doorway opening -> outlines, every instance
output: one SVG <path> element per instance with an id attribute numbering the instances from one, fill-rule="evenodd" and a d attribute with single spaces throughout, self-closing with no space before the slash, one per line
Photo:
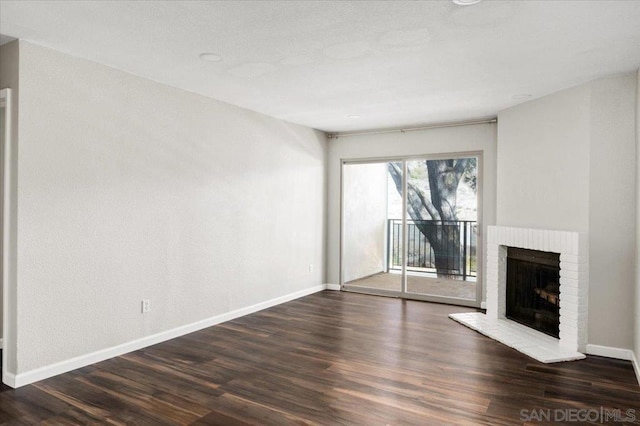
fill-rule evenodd
<path id="1" fill-rule="evenodd" d="M 481 192 L 481 152 L 452 155 L 368 160 L 344 160 L 342 165 L 341 284 L 343 290 L 471 306 L 479 306 L 481 296 L 480 247 L 478 243 L 481 221 L 479 203 Z"/>

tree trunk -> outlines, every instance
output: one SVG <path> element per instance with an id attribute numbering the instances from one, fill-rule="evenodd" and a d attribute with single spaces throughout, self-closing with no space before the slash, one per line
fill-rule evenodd
<path id="1" fill-rule="evenodd" d="M 457 189 L 462 175 L 467 165 L 468 159 L 460 159 L 456 160 L 426 160 L 430 190 L 430 200 L 425 195 L 421 189 L 407 181 L 407 195 L 408 213 L 421 233 L 426 237 L 434 251 L 436 269 L 438 277 L 447 278 L 455 278 L 462 268 L 461 262 L 466 261 L 462 257 L 462 252 L 460 242 L 460 230 L 456 215 Z M 393 179 L 399 193 L 402 194 L 402 174 L 398 163 L 389 163 L 389 172 Z"/>
<path id="2" fill-rule="evenodd" d="M 460 240 L 460 231 L 456 213 L 457 197 L 457 190 L 460 180 L 468 161 L 466 158 L 457 160 L 437 160 L 425 161 L 427 166 L 432 204 L 439 213 L 441 218 L 441 231 L 436 239 L 437 243 L 433 245 L 437 272 L 439 277 L 454 278 L 456 271 L 460 271 L 463 261 Z"/>

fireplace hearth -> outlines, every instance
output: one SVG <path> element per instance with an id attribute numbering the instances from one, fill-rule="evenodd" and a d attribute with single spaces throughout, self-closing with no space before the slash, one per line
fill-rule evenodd
<path id="1" fill-rule="evenodd" d="M 557 338 L 559 338 L 560 311 L 559 283 L 560 277 L 560 255 L 556 253 L 525 249 L 513 247 L 507 247 L 506 285 L 506 310 L 505 314 L 507 318 Z"/>
<path id="2" fill-rule="evenodd" d="M 587 344 L 589 263 L 588 235 L 578 232 L 521 228 L 498 226 L 488 226 L 486 238 L 486 314 L 475 312 L 451 314 L 451 318 L 489 337 L 515 349 L 543 363 L 567 361 L 585 358 L 584 351 Z M 528 293 L 528 297 L 535 295 L 537 306 L 547 306 L 537 315 L 526 310 L 534 325 L 550 325 L 549 312 L 554 313 L 556 304 L 559 312 L 559 321 L 557 337 L 551 337 L 549 330 L 541 331 L 522 320 L 515 320 L 507 316 L 507 286 L 508 252 L 512 247 L 532 251 L 549 252 L 554 254 L 553 265 L 539 265 L 535 267 L 544 274 L 550 273 L 549 268 L 553 269 L 553 278 L 545 277 L 530 291 L 518 291 L 517 294 Z M 559 255 L 559 275 L 555 270 L 555 255 Z M 542 257 L 538 253 L 537 261 Z"/>

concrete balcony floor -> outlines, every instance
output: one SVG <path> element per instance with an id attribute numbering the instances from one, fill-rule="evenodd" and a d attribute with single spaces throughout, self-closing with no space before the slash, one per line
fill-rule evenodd
<path id="1" fill-rule="evenodd" d="M 407 289 L 409 293 L 426 294 L 447 297 L 475 300 L 476 296 L 476 281 L 467 281 L 447 279 L 427 276 L 423 274 L 409 273 L 407 276 Z M 391 272 L 392 273 L 381 272 L 377 274 L 347 282 L 346 285 L 357 287 L 396 291 L 400 291 L 402 274 Z"/>

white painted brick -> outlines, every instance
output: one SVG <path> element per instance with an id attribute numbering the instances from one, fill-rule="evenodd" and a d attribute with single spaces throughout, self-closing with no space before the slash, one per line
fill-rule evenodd
<path id="1" fill-rule="evenodd" d="M 563 242 L 563 246 L 562 251 L 568 254 L 574 254 L 572 250 L 570 234 L 566 232 L 563 232 L 562 235 Z"/>
<path id="2" fill-rule="evenodd" d="M 561 240 L 561 253 L 572 254 L 571 251 L 569 237 L 564 231 L 560 236 Z"/>
<path id="3" fill-rule="evenodd" d="M 522 230 L 521 234 L 522 236 L 522 243 L 527 246 L 526 247 L 530 249 L 534 247 L 534 241 L 533 243 L 534 235 L 533 237 L 534 231 L 535 230 L 529 229 L 525 229 L 527 230 Z"/>
<path id="4" fill-rule="evenodd" d="M 568 306 L 564 304 L 566 303 L 575 306 L 587 306 L 588 299 L 585 295 L 578 292 L 578 294 L 570 294 L 564 291 L 560 296 L 560 306 L 563 307 Z"/>
<path id="5" fill-rule="evenodd" d="M 495 244 L 497 240 L 496 235 L 496 230 L 495 226 L 488 226 L 487 229 L 487 236 L 486 238 L 487 244 Z"/>
<path id="6" fill-rule="evenodd" d="M 561 283 L 560 290 L 560 299 L 562 300 L 565 295 L 570 295 L 575 297 L 579 297 L 581 295 L 577 287 L 575 287 L 563 286 Z"/>
<path id="7" fill-rule="evenodd" d="M 559 234 L 556 232 L 551 232 L 551 240 L 550 251 L 557 252 L 561 252 L 560 247 L 560 243 Z"/>
<path id="8" fill-rule="evenodd" d="M 487 303 L 486 307 L 487 307 L 486 315 L 492 318 L 498 319 L 498 312 L 497 305 L 494 300 L 491 300 L 487 299 L 486 303 Z"/>
<path id="9" fill-rule="evenodd" d="M 587 234 L 583 233 L 578 233 L 579 242 L 578 243 L 578 249 L 579 255 L 584 256 L 586 256 L 588 252 L 589 248 L 589 242 Z"/>
<path id="10" fill-rule="evenodd" d="M 579 347 L 578 342 L 574 339 L 568 340 L 570 339 L 564 339 L 560 341 L 560 346 L 563 348 L 572 350 L 577 351 Z"/>
<path id="11" fill-rule="evenodd" d="M 587 280 L 589 275 L 588 268 L 582 267 L 580 267 L 578 272 L 579 278 L 578 278 L 580 282 Z"/>
<path id="12" fill-rule="evenodd" d="M 553 235 L 553 251 L 558 253 L 562 253 L 563 252 L 562 247 L 561 234 L 558 232 L 554 232 Z"/>
<path id="13" fill-rule="evenodd" d="M 588 306 L 588 292 L 586 291 L 579 291 L 578 298 L 578 302 L 577 304 L 581 306 L 586 307 Z"/>
<path id="14" fill-rule="evenodd" d="M 571 312 L 567 312 L 564 309 L 560 316 L 560 323 L 565 322 L 563 323 L 568 324 L 571 326 L 577 331 L 577 324 L 579 323 L 578 318 L 578 314 L 576 313 Z"/>
<path id="15" fill-rule="evenodd" d="M 560 327 L 559 337 L 561 340 L 568 339 L 578 340 L 577 333 L 577 327 L 573 327 L 567 326 L 565 325 L 564 327 Z"/>
<path id="16" fill-rule="evenodd" d="M 565 278 L 573 280 L 578 280 L 579 278 L 579 271 L 573 271 L 565 269 L 561 269 L 560 271 L 560 275 L 561 279 Z"/>
<path id="17" fill-rule="evenodd" d="M 574 350 L 577 349 L 578 345 L 579 345 L 577 337 L 569 336 L 561 336 L 560 339 L 560 346 L 567 348 L 573 348 Z"/>
<path id="18" fill-rule="evenodd" d="M 573 305 L 569 304 L 571 305 L 561 306 L 562 308 L 560 312 L 560 316 L 563 317 L 571 316 L 572 317 L 579 318 L 580 315 L 585 313 L 586 311 L 585 307 L 574 304 Z"/>
<path id="19" fill-rule="evenodd" d="M 583 279 L 582 277 L 581 282 L 588 282 L 588 278 L 589 268 L 587 263 L 583 263 L 585 264 L 576 264 L 577 266 L 578 272 L 581 272 L 583 275 Z"/>
<path id="20" fill-rule="evenodd" d="M 501 244 L 506 243 L 508 243 L 507 232 L 508 232 L 508 228 L 499 228 L 498 231 L 498 235 L 497 233 L 498 240 Z"/>
<path id="21" fill-rule="evenodd" d="M 587 333 L 588 299 L 588 239 L 585 234 L 570 232 L 509 227 L 489 226 L 487 230 L 486 259 L 487 289 L 487 315 L 496 318 L 504 317 L 506 277 L 506 246 L 518 247 L 560 253 L 561 264 L 560 281 L 561 288 L 560 303 L 561 316 L 560 323 L 561 345 L 576 348 L 578 344 L 585 346 Z M 532 330 L 532 335 L 546 337 L 540 333 Z"/>
<path id="22" fill-rule="evenodd" d="M 569 271 L 573 271 L 578 272 L 580 268 L 580 265 L 576 263 L 570 262 L 561 262 L 560 266 L 561 272 L 562 270 Z"/>
<path id="23" fill-rule="evenodd" d="M 554 252 L 559 252 L 558 249 L 556 242 L 556 237 L 555 235 L 556 233 L 552 231 L 550 231 L 548 236 L 549 240 L 548 250 Z"/>
<path id="24" fill-rule="evenodd" d="M 573 329 L 577 330 L 580 322 L 578 318 L 578 315 L 574 313 L 568 313 L 563 311 L 560 316 L 560 322 L 561 328 L 564 327 L 565 331 L 569 326 Z"/>
<path id="25" fill-rule="evenodd" d="M 576 348 L 578 345 L 579 339 L 574 335 L 560 335 L 559 338 L 560 342 L 559 342 L 561 346 L 567 347 L 571 347 Z"/>
<path id="26" fill-rule="evenodd" d="M 566 310 L 570 310 L 573 312 L 578 312 L 579 307 L 580 295 L 574 295 L 565 293 L 560 296 L 560 309 L 561 314 Z"/>
<path id="27" fill-rule="evenodd" d="M 578 255 L 579 254 L 578 243 L 578 237 L 576 233 L 568 232 L 567 231 L 569 245 L 568 254 Z"/>
<path id="28" fill-rule="evenodd" d="M 564 331 L 570 330 L 572 334 L 577 334 L 577 333 L 580 329 L 580 320 L 574 317 L 570 317 L 564 316 L 566 317 L 560 319 L 561 329 L 566 330 Z"/>
<path id="29" fill-rule="evenodd" d="M 561 274 L 560 279 L 561 292 L 563 287 L 571 287 L 578 288 L 581 282 L 574 278 L 570 278 L 567 276 Z"/>
<path id="30" fill-rule="evenodd" d="M 560 339 L 564 340 L 565 339 L 573 340 L 573 341 L 577 342 L 578 338 L 577 333 L 577 327 L 572 327 L 568 326 L 570 327 L 566 327 L 563 329 L 561 328 L 559 335 Z"/>
<path id="31" fill-rule="evenodd" d="M 586 264 L 587 262 L 587 257 L 585 256 L 572 255 L 564 253 L 560 253 L 560 259 L 561 265 L 565 263 L 565 262 L 569 262 L 575 264 Z"/>
<path id="32" fill-rule="evenodd" d="M 487 261 L 486 270 L 487 271 L 494 271 L 492 270 L 498 271 L 499 269 L 499 258 L 497 257 L 488 257 Z"/>
<path id="33" fill-rule="evenodd" d="M 577 280 L 582 280 L 588 277 L 588 271 L 586 271 L 581 268 L 579 269 L 582 269 L 578 271 L 574 271 L 563 269 L 560 270 L 560 277 L 563 278 L 567 278 Z"/>
<path id="34" fill-rule="evenodd" d="M 563 329 L 562 326 L 559 333 L 559 337 L 561 340 L 568 339 L 576 341 L 578 340 L 577 333 L 577 327 L 565 326 Z"/>
<path id="35" fill-rule="evenodd" d="M 577 305 L 561 305 L 561 309 L 560 318 L 564 318 L 565 321 L 578 321 L 579 316 L 580 314 L 577 309 L 578 309 Z"/>
<path id="36" fill-rule="evenodd" d="M 560 304 L 561 308 L 571 305 L 573 305 L 578 306 L 579 302 L 581 299 L 579 295 L 573 295 L 566 293 L 562 293 L 560 299 Z"/>
<path id="37" fill-rule="evenodd" d="M 565 232 L 559 232 L 558 230 L 557 235 L 559 247 L 559 250 L 563 253 L 567 253 L 567 236 Z"/>
<path id="38" fill-rule="evenodd" d="M 586 339 L 588 335 L 588 326 L 586 322 L 587 321 L 579 321 L 578 326 L 578 335 L 580 339 Z"/>

